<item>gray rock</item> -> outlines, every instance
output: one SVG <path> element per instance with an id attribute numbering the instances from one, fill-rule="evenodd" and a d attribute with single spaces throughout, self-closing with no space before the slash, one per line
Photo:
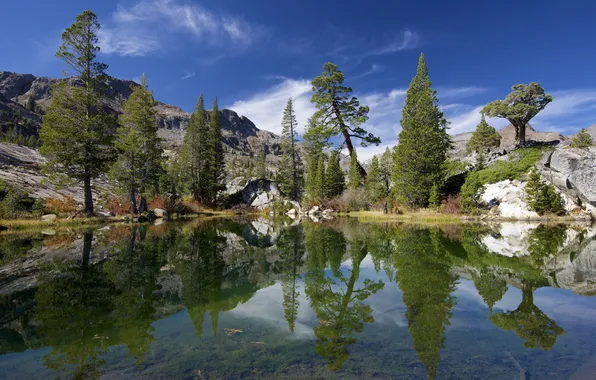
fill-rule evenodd
<path id="1" fill-rule="evenodd" d="M 48 229 L 46 230 L 42 230 L 42 235 L 48 236 L 52 236 L 56 234 L 56 231 L 52 229 Z"/>
<path id="2" fill-rule="evenodd" d="M 167 210 L 159 208 L 155 208 L 153 211 L 154 215 L 158 218 L 168 218 L 169 216 L 169 214 Z"/>
<path id="3" fill-rule="evenodd" d="M 321 211 L 319 206 L 314 206 L 308 211 L 308 215 L 311 216 L 318 215 L 322 212 Z"/>
<path id="4" fill-rule="evenodd" d="M 555 185 L 559 190 L 569 198 L 584 208 L 592 211 L 596 210 L 596 147 L 592 147 L 588 149 L 581 149 L 561 148 L 547 154 L 539 164 L 538 167 L 543 178 Z"/>
<path id="5" fill-rule="evenodd" d="M 276 183 L 265 179 L 253 179 L 248 182 L 242 191 L 242 199 L 246 205 L 260 209 L 263 209 L 271 206 L 276 199 L 281 199 L 282 195 Z"/>
<path id="6" fill-rule="evenodd" d="M 110 217 L 114 216 L 109 212 L 105 212 L 101 211 L 96 213 L 98 214 L 97 215 L 101 217 Z"/>
<path id="7" fill-rule="evenodd" d="M 286 215 L 291 216 L 296 216 L 298 214 L 297 210 L 293 208 L 294 209 L 290 209 L 287 213 L 286 211 Z"/>
<path id="8" fill-rule="evenodd" d="M 45 214 L 47 215 L 43 215 L 41 218 L 42 221 L 47 222 L 55 221 L 57 219 L 57 215 L 53 214 Z"/>

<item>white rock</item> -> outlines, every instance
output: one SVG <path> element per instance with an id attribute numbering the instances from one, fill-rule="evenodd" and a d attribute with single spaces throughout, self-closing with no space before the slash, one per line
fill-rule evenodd
<path id="1" fill-rule="evenodd" d="M 110 217 L 113 215 L 109 212 L 105 212 L 99 211 L 101 212 L 97 212 L 97 215 L 101 217 Z"/>
<path id="2" fill-rule="evenodd" d="M 296 209 L 293 208 L 291 209 L 287 212 L 286 211 L 286 215 L 290 216 L 294 216 L 295 217 L 298 213 Z"/>
<path id="3" fill-rule="evenodd" d="M 504 218 L 521 219 L 525 219 L 538 218 L 539 216 L 536 212 L 532 211 L 526 201 L 525 189 L 525 184 L 515 181 L 514 182 L 507 180 L 492 184 L 485 185 L 484 191 L 481 197 L 483 202 L 488 203 L 492 200 L 496 199 L 499 203 L 498 210 L 500 216 Z"/>
<path id="4" fill-rule="evenodd" d="M 167 218 L 169 215 L 168 211 L 164 209 L 159 208 L 155 208 L 153 211 L 156 217 L 161 218 Z"/>
<path id="5" fill-rule="evenodd" d="M 45 222 L 55 221 L 57 219 L 57 215 L 53 214 L 46 214 L 41 217 L 41 220 Z"/>

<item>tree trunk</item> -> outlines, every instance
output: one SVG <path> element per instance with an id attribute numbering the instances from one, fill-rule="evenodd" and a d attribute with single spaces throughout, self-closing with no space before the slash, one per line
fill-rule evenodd
<path id="1" fill-rule="evenodd" d="M 131 187 L 130 192 L 130 200 L 133 214 L 138 214 L 139 210 L 138 212 L 136 201 L 136 193 L 134 187 Z"/>
<path id="2" fill-rule="evenodd" d="M 143 196 L 140 197 L 139 212 L 144 213 L 142 212 L 147 212 L 147 207 L 148 209 L 146 198 Z"/>
<path id="3" fill-rule="evenodd" d="M 342 135 L 343 135 L 345 143 L 350 155 L 351 156 L 354 149 L 349 132 L 347 127 L 344 123 L 340 112 L 337 106 L 334 103 L 333 106 L 334 112 L 341 126 Z M 366 183 L 366 179 L 367 175 L 366 171 L 358 161 L 357 166 L 363 183 Z"/>
<path id="4" fill-rule="evenodd" d="M 91 186 L 91 180 L 90 176 L 86 176 L 84 179 L 84 212 L 90 215 L 94 215 L 93 196 Z"/>
<path id="5" fill-rule="evenodd" d="M 84 233 L 83 238 L 84 238 L 83 245 L 83 253 L 82 264 L 82 268 L 87 268 L 89 263 L 90 254 L 92 245 L 93 236 L 93 232 L 92 231 L 88 231 Z"/>
<path id="6" fill-rule="evenodd" d="M 520 125 L 519 130 L 519 139 L 518 141 L 520 146 L 525 146 L 526 144 L 526 125 L 525 123 L 522 125 Z"/>

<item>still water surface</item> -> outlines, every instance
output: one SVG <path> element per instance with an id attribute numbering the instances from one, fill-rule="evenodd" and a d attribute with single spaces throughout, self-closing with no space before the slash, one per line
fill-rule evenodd
<path id="1" fill-rule="evenodd" d="M 95 378 L 116 379 L 309 379 L 314 378 L 451 379 L 592 379 L 596 364 L 596 268 L 596 230 L 585 227 L 522 225 L 485 226 L 467 225 L 419 226 L 391 224 L 364 224 L 348 218 L 318 224 L 307 222 L 293 225 L 261 219 L 169 223 L 158 226 L 110 226 L 101 230 L 0 236 L 0 378 L 13 379 Z"/>

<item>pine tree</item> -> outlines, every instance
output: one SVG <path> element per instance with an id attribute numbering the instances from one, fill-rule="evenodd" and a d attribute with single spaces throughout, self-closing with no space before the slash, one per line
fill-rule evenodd
<path id="1" fill-rule="evenodd" d="M 325 197 L 327 192 L 326 187 L 326 178 L 325 161 L 324 154 L 320 153 L 318 160 L 317 169 L 315 179 L 314 189 L 315 199 L 321 202 Z"/>
<path id="2" fill-rule="evenodd" d="M 366 191 L 369 199 L 374 205 L 384 199 L 385 195 L 385 185 L 383 182 L 382 177 L 381 170 L 377 156 L 373 156 L 371 164 L 368 172 L 366 185 Z"/>
<path id="3" fill-rule="evenodd" d="M 224 154 L 222 142 L 221 126 L 219 116 L 219 112 L 217 98 L 215 98 L 210 119 L 207 146 L 207 189 L 208 187 L 207 203 L 214 205 L 216 202 L 218 192 L 226 187 L 223 182 L 225 176 L 225 169 Z"/>
<path id="4" fill-rule="evenodd" d="M 441 195 L 439 187 L 437 184 L 433 184 L 429 196 L 428 204 L 429 202 L 429 207 L 434 208 L 439 208 L 441 204 Z"/>
<path id="5" fill-rule="evenodd" d="M 154 108 L 155 102 L 152 93 L 148 90 L 146 77 L 143 73 L 140 85 L 133 85 L 131 95 L 123 106 L 123 114 L 120 120 L 120 127 L 117 134 L 116 146 L 119 151 L 119 157 L 112 170 L 116 178 L 128 193 L 131 201 L 133 213 L 145 212 L 147 207 L 146 196 L 159 190 L 159 180 L 162 173 L 162 168 L 161 164 L 163 152 L 160 140 L 157 134 L 156 112 Z M 137 195 L 141 196 L 140 208 L 137 208 L 136 200 Z"/>
<path id="6" fill-rule="evenodd" d="M 351 155 L 350 168 L 348 176 L 348 186 L 347 184 L 348 189 L 356 189 L 360 187 L 362 178 L 359 171 L 360 164 L 358 163 L 357 156 L 354 150 Z"/>
<path id="7" fill-rule="evenodd" d="M 545 213 L 562 214 L 564 211 L 560 194 L 557 193 L 554 187 L 541 181 L 540 175 L 535 167 L 529 175 L 528 182 L 525 189 L 527 196 L 529 206 L 540 215 Z"/>
<path id="8" fill-rule="evenodd" d="M 264 145 L 261 150 L 258 154 L 256 169 L 256 174 L 259 179 L 263 179 L 267 178 L 266 159 L 266 153 Z"/>
<path id="9" fill-rule="evenodd" d="M 35 99 L 31 94 L 27 99 L 26 105 L 26 109 L 32 112 L 36 112 L 37 108 L 37 105 Z"/>
<path id="10" fill-rule="evenodd" d="M 403 108 L 401 121 L 402 129 L 399 135 L 399 141 L 395 151 L 393 177 L 395 194 L 398 201 L 403 202 L 412 207 L 423 207 L 427 206 L 431 187 L 436 183 L 440 183 L 444 178 L 444 164 L 447 152 L 450 147 L 450 138 L 447 132 L 447 122 L 438 106 L 436 92 L 432 88 L 423 54 L 421 54 L 416 75 L 413 79 L 407 92 L 405 104 Z"/>
<path id="11" fill-rule="evenodd" d="M 312 117 L 308 119 L 303 138 L 303 149 L 305 153 L 305 160 L 307 164 L 305 179 L 305 197 L 310 201 L 316 201 L 318 198 L 316 191 L 316 176 L 318 165 L 319 156 L 322 154 L 324 148 L 329 147 L 328 138 L 322 131 L 325 126 L 320 125 L 315 117 Z"/>
<path id="12" fill-rule="evenodd" d="M 340 154 L 339 150 L 334 150 L 330 155 L 326 172 L 326 186 L 327 196 L 332 197 L 338 196 L 342 194 L 345 189 L 345 176 L 343 171 L 340 166 L 339 160 L 340 158 Z"/>
<path id="13" fill-rule="evenodd" d="M 379 162 L 379 166 L 380 170 L 381 180 L 384 186 L 385 193 L 385 197 L 389 196 L 391 189 L 391 185 L 393 166 L 393 159 L 391 151 L 389 148 L 386 148 L 385 152 L 383 153 Z"/>
<path id="14" fill-rule="evenodd" d="M 192 193 L 195 200 L 199 202 L 206 200 L 208 190 L 208 182 L 206 166 L 207 166 L 208 152 L 207 136 L 208 132 L 203 96 L 201 95 L 198 100 L 194 110 L 189 121 L 180 154 L 183 181 Z"/>
<path id="15" fill-rule="evenodd" d="M 68 175 L 83 183 L 85 204 L 84 212 L 92 215 L 94 211 L 91 181 L 107 171 L 116 157 L 114 145 L 116 121 L 114 117 L 103 112 L 104 106 L 102 99 L 105 95 L 106 65 L 97 61 L 96 56 L 100 50 L 97 34 L 100 28 L 96 15 L 90 11 L 85 11 L 76 17 L 76 21 L 62 33 L 62 44 L 55 56 L 63 60 L 80 76 L 83 86 L 71 86 L 66 80 L 55 85 L 52 90 L 53 102 L 44 116 L 40 135 L 43 145 L 40 150 L 49 160 L 45 168 Z"/>
<path id="16" fill-rule="evenodd" d="M 467 152 L 483 152 L 487 149 L 500 146 L 501 138 L 500 134 L 492 127 L 487 123 L 484 114 L 482 114 L 480 122 L 476 128 L 467 144 Z"/>
<path id="17" fill-rule="evenodd" d="M 278 182 L 281 190 L 288 195 L 292 200 L 297 201 L 299 198 L 300 190 L 302 186 L 302 170 L 298 155 L 296 148 L 297 134 L 296 128 L 297 128 L 296 116 L 294 111 L 292 99 L 290 98 L 284 111 L 282 122 L 282 135 L 281 146 L 283 153 L 280 162 L 278 174 Z"/>
<path id="18" fill-rule="evenodd" d="M 368 119 L 369 107 L 360 105 L 358 98 L 351 96 L 352 88 L 343 85 L 344 75 L 335 64 L 328 62 L 324 64 L 324 70 L 322 74 L 312 80 L 313 92 L 311 102 L 315 104 L 317 111 L 314 117 L 320 121 L 320 133 L 328 138 L 337 135 L 341 135 L 351 157 L 356 152 L 351 138 L 360 139 L 363 147 L 371 144 L 378 145 L 381 140 L 361 127 Z M 357 163 L 362 182 L 366 180 L 366 172 L 362 166 Z"/>
<path id="19" fill-rule="evenodd" d="M 591 135 L 583 128 L 582 128 L 578 134 L 574 137 L 573 138 L 570 146 L 573 148 L 584 148 L 582 149 L 588 148 L 594 145 L 594 143 Z"/>

